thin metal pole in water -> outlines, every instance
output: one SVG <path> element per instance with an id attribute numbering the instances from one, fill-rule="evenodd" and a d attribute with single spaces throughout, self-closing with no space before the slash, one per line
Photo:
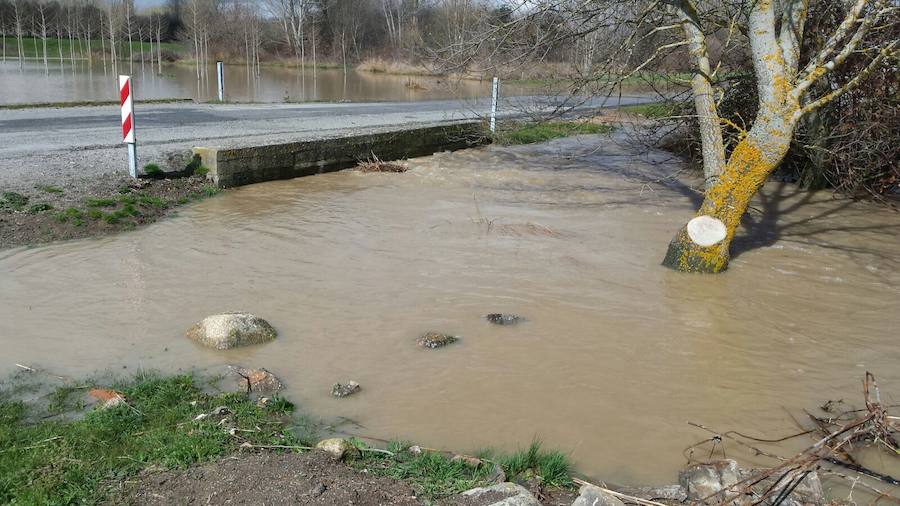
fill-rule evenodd
<path id="1" fill-rule="evenodd" d="M 493 134 L 496 130 L 496 117 L 498 105 L 499 95 L 499 77 L 494 77 L 492 81 L 492 98 L 491 105 L 490 126 L 490 130 Z"/>
<path id="2" fill-rule="evenodd" d="M 224 101 L 224 67 L 223 62 L 220 61 L 216 63 L 217 67 L 218 89 L 218 99 L 220 102 Z"/>

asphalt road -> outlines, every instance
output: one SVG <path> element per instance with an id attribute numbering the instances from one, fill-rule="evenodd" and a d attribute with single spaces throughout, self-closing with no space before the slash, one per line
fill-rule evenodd
<path id="1" fill-rule="evenodd" d="M 486 117 L 490 108 L 489 99 L 375 103 L 236 104 L 200 104 L 186 103 L 134 105 L 139 164 L 161 163 L 172 153 L 184 153 L 194 146 L 224 147 L 297 141 Z M 0 110 L 0 189 L 32 188 L 37 184 L 62 183 L 95 175 L 126 171 L 126 151 L 122 143 L 119 110 L 115 105 L 50 109 Z M 649 97 L 629 96 L 567 103 L 560 97 L 512 97 L 502 100 L 499 109 L 501 117 L 551 111 L 561 105 L 572 105 L 579 109 L 618 106 L 650 101 Z"/>

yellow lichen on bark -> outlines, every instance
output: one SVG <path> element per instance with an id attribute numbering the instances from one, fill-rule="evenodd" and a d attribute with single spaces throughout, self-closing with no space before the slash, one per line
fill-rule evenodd
<path id="1" fill-rule="evenodd" d="M 725 170 L 715 185 L 709 189 L 697 215 L 712 216 L 722 221 L 726 228 L 726 237 L 720 243 L 706 247 L 698 245 L 691 240 L 685 228 L 681 229 L 671 243 L 663 264 L 676 270 L 688 272 L 719 273 L 727 269 L 730 257 L 729 248 L 741 219 L 751 200 L 781 159 L 783 152 L 767 153 L 754 136 L 747 136 L 738 143 L 728 160 Z M 767 124 L 761 123 L 756 125 L 755 131 L 769 133 Z M 778 138 L 785 138 L 784 132 L 780 132 Z M 781 151 L 777 145 L 775 151 Z"/>

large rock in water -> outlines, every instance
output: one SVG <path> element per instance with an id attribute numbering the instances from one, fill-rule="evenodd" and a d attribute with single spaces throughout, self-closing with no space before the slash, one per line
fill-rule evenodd
<path id="1" fill-rule="evenodd" d="M 614 496 L 594 485 L 585 484 L 579 490 L 579 496 L 572 504 L 572 506 L 624 506 L 623 502 Z"/>
<path id="2" fill-rule="evenodd" d="M 718 461 L 694 464 L 687 467 L 679 474 L 679 481 L 687 496 L 687 503 L 718 504 L 727 497 L 731 498 L 730 505 L 740 506 L 753 504 L 755 500 L 752 495 L 738 494 L 747 483 L 753 482 L 752 490 L 754 494 L 764 494 L 780 476 L 780 472 L 760 481 L 748 479 L 759 475 L 767 470 L 740 469 L 734 460 L 726 459 Z M 778 486 L 783 490 L 787 486 L 791 491 L 781 502 L 781 506 L 819 506 L 826 503 L 824 491 L 817 473 L 813 471 L 803 475 L 803 480 L 798 483 L 783 479 Z M 740 481 L 741 485 L 735 487 Z"/>
<path id="3" fill-rule="evenodd" d="M 275 329 L 265 320 L 249 313 L 239 312 L 234 312 L 209 316 L 186 331 L 186 336 L 209 347 L 221 350 L 242 346 L 261 343 L 273 340 L 277 335 Z"/>
<path id="4" fill-rule="evenodd" d="M 484 487 L 467 490 L 461 494 L 462 498 L 469 499 L 462 504 L 475 504 L 479 506 L 541 506 L 541 504 L 528 490 L 521 486 L 510 482 L 506 482 L 488 487 Z"/>
<path id="5" fill-rule="evenodd" d="M 718 503 L 727 495 L 735 494 L 736 490 L 732 489 L 725 493 L 722 492 L 737 484 L 741 479 L 737 461 L 726 459 L 720 461 L 690 465 L 679 473 L 679 483 L 684 489 L 689 500 L 694 501 L 710 500 L 714 503 Z M 721 494 L 716 497 L 711 497 L 717 494 Z"/>

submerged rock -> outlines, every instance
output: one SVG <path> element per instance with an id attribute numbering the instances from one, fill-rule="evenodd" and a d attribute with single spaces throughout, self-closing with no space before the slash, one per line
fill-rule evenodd
<path id="1" fill-rule="evenodd" d="M 186 332 L 186 336 L 209 347 L 221 350 L 230 349 L 236 347 L 261 343 L 273 340 L 277 336 L 277 332 L 267 321 L 252 314 L 241 312 L 234 312 L 209 316 L 193 326 Z"/>
<path id="2" fill-rule="evenodd" d="M 284 388 L 284 386 L 276 376 L 264 368 L 253 369 L 249 369 L 237 366 L 229 366 L 229 370 L 233 372 L 239 389 L 246 393 L 274 393 Z"/>
<path id="3" fill-rule="evenodd" d="M 346 397 L 355 393 L 359 391 L 362 387 L 356 382 L 351 380 L 347 384 L 335 383 L 332 388 L 332 396 L 340 398 Z"/>
<path id="4" fill-rule="evenodd" d="M 512 314 L 496 313 L 492 313 L 485 316 L 485 319 L 489 322 L 498 325 L 513 325 L 525 321 L 525 318 L 518 315 Z"/>
<path id="5" fill-rule="evenodd" d="M 594 485 L 583 485 L 579 490 L 579 496 L 572 504 L 572 506 L 624 506 L 623 502 L 614 496 Z"/>
<path id="6" fill-rule="evenodd" d="M 465 491 L 460 495 L 477 501 L 477 504 L 485 506 L 541 506 L 541 504 L 528 490 L 521 486 L 510 482 L 505 482 L 493 486 L 476 488 Z"/>
<path id="7" fill-rule="evenodd" d="M 459 340 L 459 338 L 451 335 L 433 332 L 429 332 L 424 334 L 417 339 L 417 344 L 422 347 L 433 349 L 440 348 L 453 343 Z"/>

